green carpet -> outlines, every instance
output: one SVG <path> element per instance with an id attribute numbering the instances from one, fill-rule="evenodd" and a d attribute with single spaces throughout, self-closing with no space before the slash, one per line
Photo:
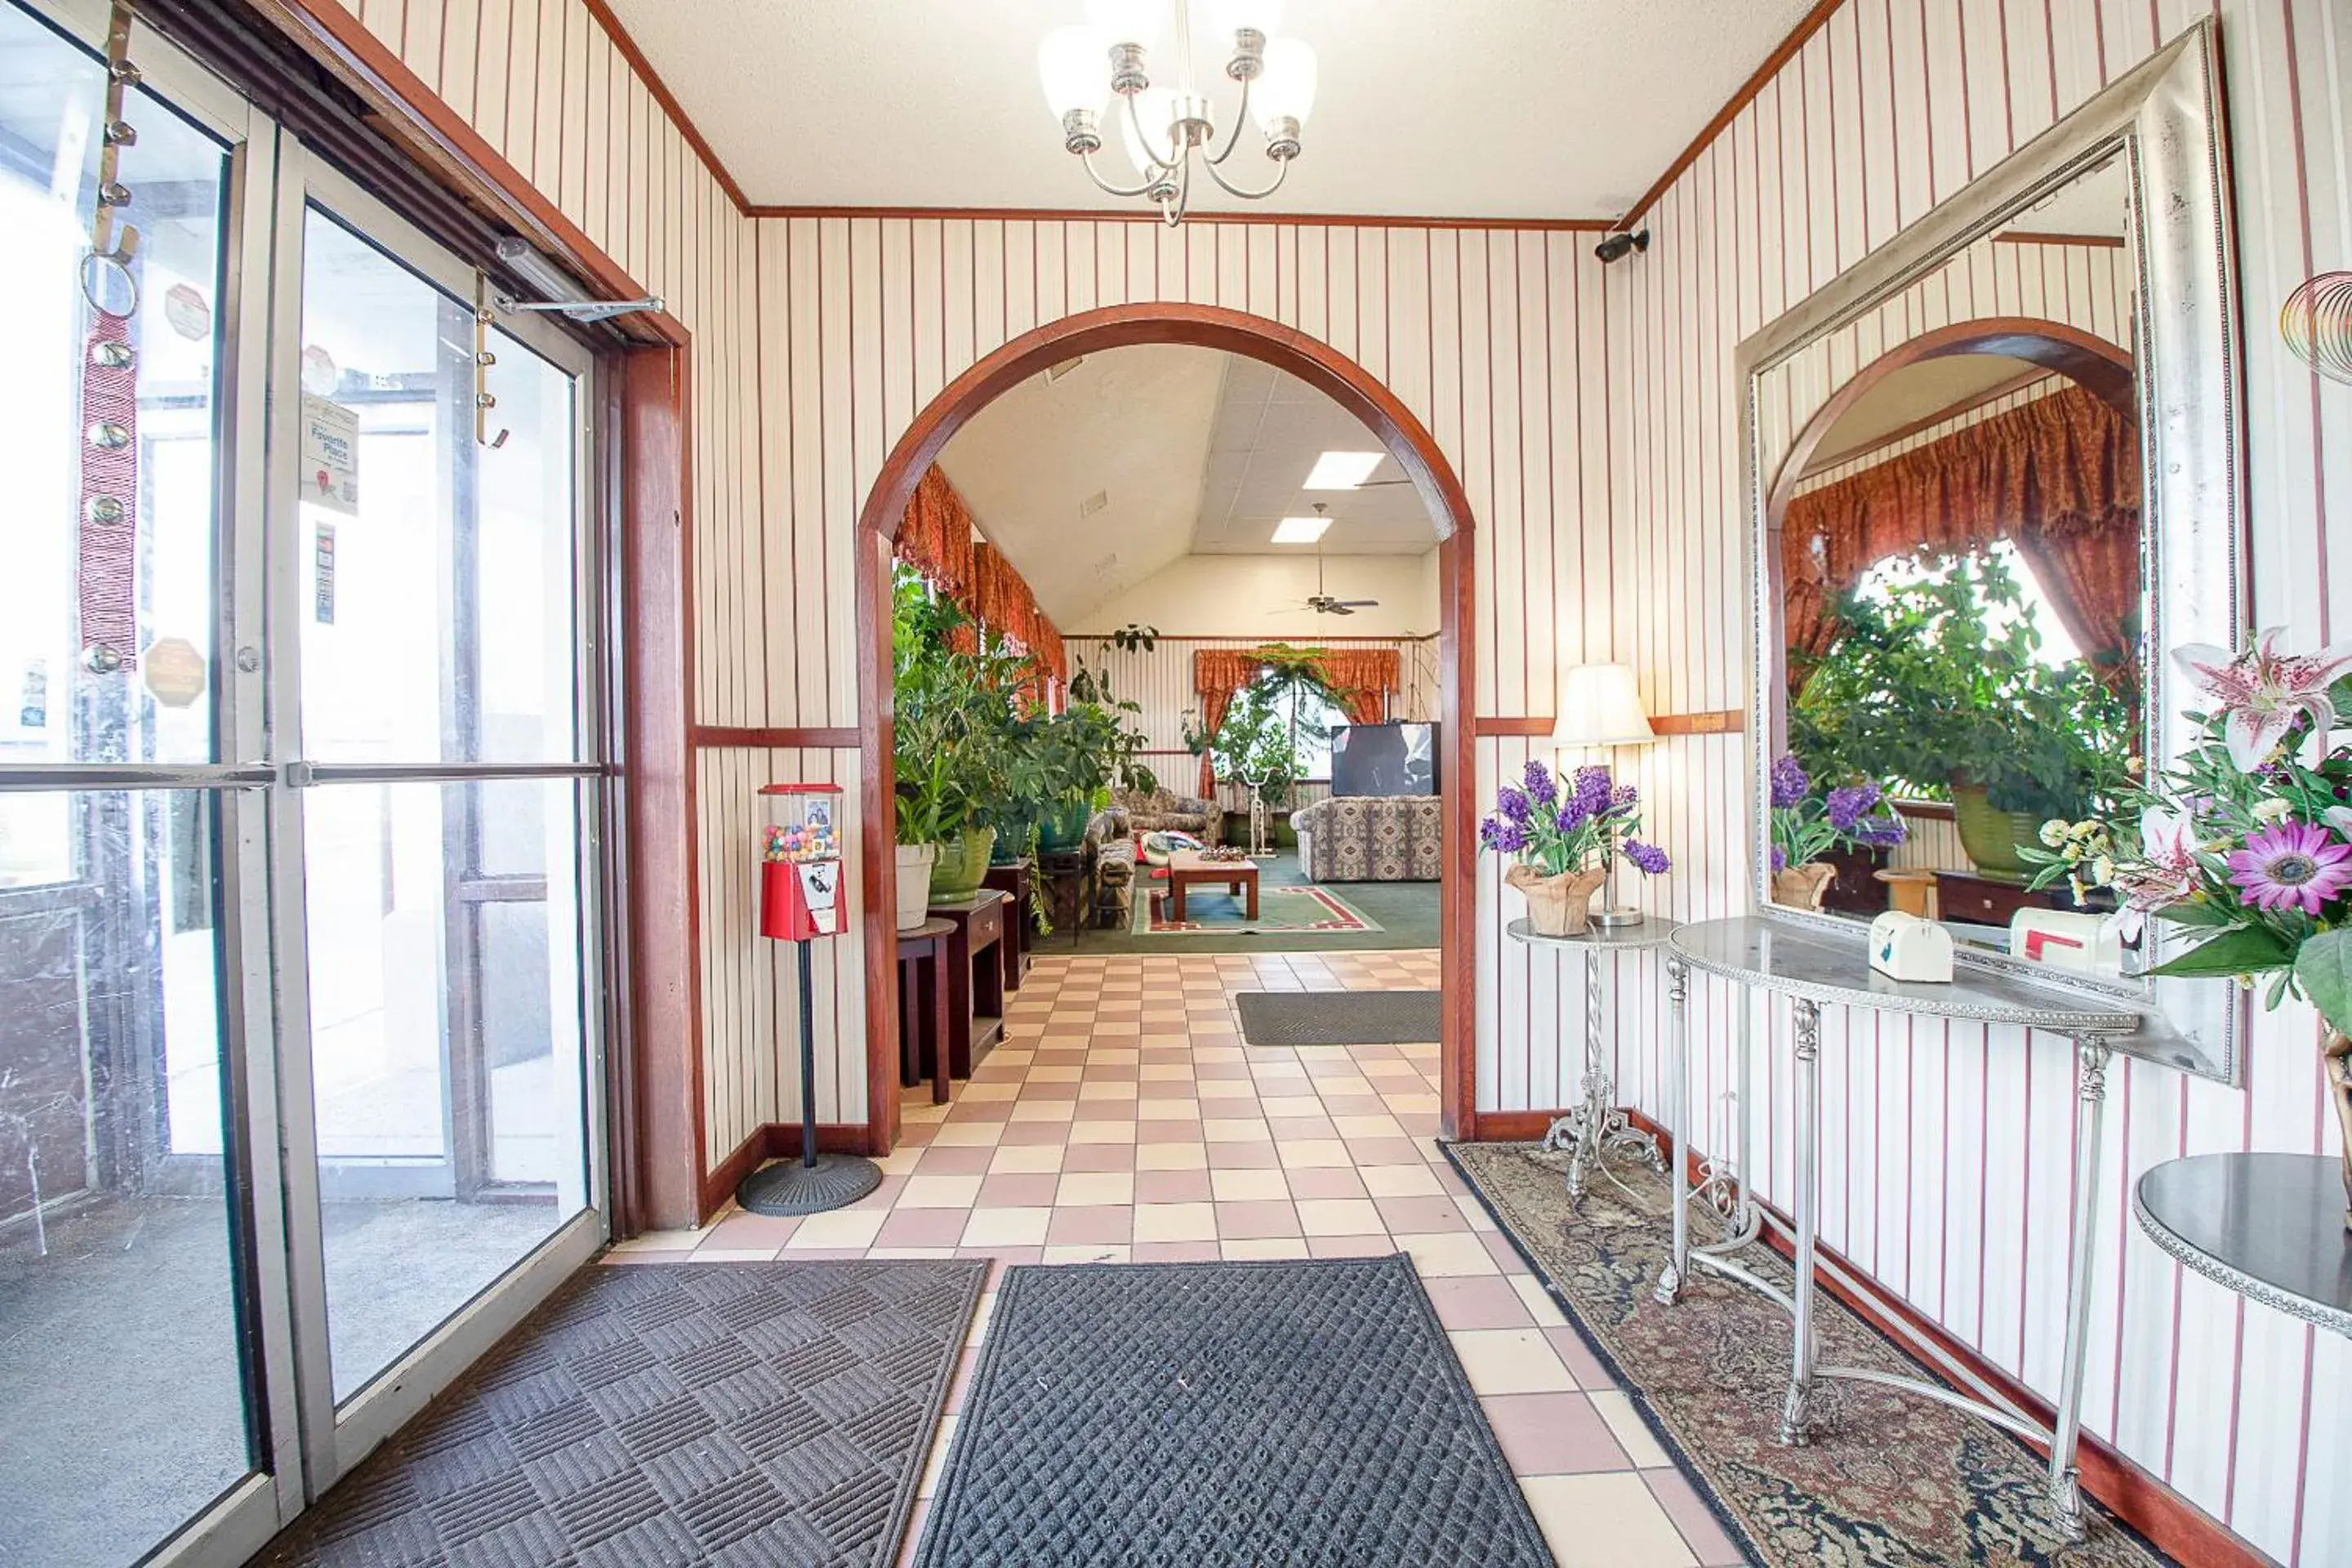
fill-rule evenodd
<path id="1" fill-rule="evenodd" d="M 1073 935 L 1065 929 L 1037 942 L 1039 952 L 1191 954 L 1381 951 L 1438 948 L 1442 945 L 1439 884 L 1431 882 L 1357 882 L 1328 884 L 1328 889 L 1380 929 L 1355 932 L 1307 931 L 1251 935 L 1192 935 L 1181 937 L 1138 935 L 1124 925 L 1115 929 L 1090 929 Z M 1271 860 L 1260 862 L 1261 895 L 1276 888 L 1309 885 L 1299 874 L 1296 850 L 1286 850 Z M 1135 898 L 1147 898 L 1148 882 L 1139 879 Z M 1188 890 L 1188 910 L 1194 896 Z"/>

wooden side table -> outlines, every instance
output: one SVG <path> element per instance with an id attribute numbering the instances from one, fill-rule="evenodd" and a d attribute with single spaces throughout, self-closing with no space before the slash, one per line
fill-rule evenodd
<path id="1" fill-rule="evenodd" d="M 944 971 L 950 961 L 949 947 L 956 927 L 943 919 L 927 919 L 919 928 L 897 934 L 900 1006 L 901 1084 L 910 1088 L 928 1075 L 932 1079 L 933 1103 L 946 1103 L 950 1097 L 949 1051 L 950 1020 L 950 989 Z"/>
<path id="2" fill-rule="evenodd" d="M 1004 910 L 1009 897 L 998 889 L 982 889 L 973 899 L 930 906 L 929 917 L 945 921 L 953 928 L 948 937 L 948 1069 L 952 1077 L 969 1079 L 974 1067 L 1001 1038 L 1005 990 L 1001 955 L 997 950 L 1003 936 Z"/>
<path id="3" fill-rule="evenodd" d="M 1045 879 L 1050 919 L 1056 931 L 1067 932 L 1074 945 L 1077 935 L 1084 927 L 1087 905 L 1088 877 L 1085 856 L 1077 851 L 1040 853 L 1039 868 Z"/>
<path id="4" fill-rule="evenodd" d="M 1031 963 L 1034 930 L 1029 915 L 1033 875 L 1028 864 L 1024 861 L 1004 866 L 991 866 L 984 878 L 983 887 L 1005 892 L 1012 901 L 1005 912 L 1007 931 L 1002 943 L 1004 984 L 1009 991 L 1018 991 Z"/>

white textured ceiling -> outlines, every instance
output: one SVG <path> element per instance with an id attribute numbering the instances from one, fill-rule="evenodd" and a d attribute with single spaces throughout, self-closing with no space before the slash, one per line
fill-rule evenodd
<path id="1" fill-rule="evenodd" d="M 950 440 L 939 463 L 971 509 L 981 531 L 1020 569 L 1049 617 L 1064 627 L 1081 625 L 1099 607 L 1152 578 L 1187 554 L 1276 556 L 1311 562 L 1315 547 L 1273 545 L 1269 538 L 1279 517 L 1309 514 L 1313 500 L 1325 501 L 1334 521 L 1321 545 L 1331 557 L 1423 556 L 1435 544 L 1435 529 L 1414 489 L 1393 461 L 1385 457 L 1364 489 L 1307 493 L 1300 486 L 1324 450 L 1377 451 L 1380 444 L 1358 420 L 1306 384 L 1245 358 L 1189 346 L 1133 346 L 1091 355 L 1022 383 L 982 409 Z M 1083 510 L 1096 494 L 1105 498 L 1096 511 Z"/>
<path id="2" fill-rule="evenodd" d="M 1278 519 L 1312 514 L 1313 502 L 1325 502 L 1333 523 L 1319 543 L 1332 555 L 1423 554 L 1436 542 L 1435 529 L 1415 488 L 1406 479 L 1394 458 L 1384 457 L 1364 487 L 1352 491 L 1308 492 L 1300 488 L 1320 455 L 1327 450 L 1378 451 L 1381 445 L 1356 417 L 1297 379 L 1255 361 L 1227 355 L 1224 384 L 1202 486 L 1199 519 L 1192 547 L 1198 553 L 1282 554 L 1302 552 L 1299 546 L 1275 546 L 1269 540 Z"/>
<path id="3" fill-rule="evenodd" d="M 1643 193 L 1803 16 L 1805 0 L 1289 0 L 1282 30 L 1316 49 L 1321 81 L 1304 150 L 1285 189 L 1269 203 L 1242 205 L 1213 192 L 1195 197 L 1198 209 L 1466 217 L 1614 217 Z M 1082 0 L 614 0 L 612 9 L 755 205 L 1129 209 L 1096 191 L 1062 144 L 1039 84 L 1035 50 L 1047 30 L 1082 18 Z M 1203 25 L 1198 50 L 1221 110 L 1232 96 Z M 1252 127 L 1233 163 L 1253 184 L 1268 167 Z M 1108 173 L 1125 179 L 1127 163 L 1115 138 L 1107 148 Z"/>
<path id="4" fill-rule="evenodd" d="M 1225 356 L 1213 351 L 1179 346 L 1135 346 L 1084 357 L 1058 376 L 1044 373 L 1014 386 L 978 412 L 949 442 L 939 466 L 970 507 L 982 533 L 1020 570 L 1049 619 L 1063 626 L 1160 571 L 1190 549 Z M 1089 513 L 1086 503 L 1099 493 L 1103 501 Z"/>

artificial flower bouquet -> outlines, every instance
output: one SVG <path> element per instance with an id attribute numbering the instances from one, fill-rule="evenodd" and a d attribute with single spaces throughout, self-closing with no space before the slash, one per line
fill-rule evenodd
<path id="1" fill-rule="evenodd" d="M 1863 849 L 1891 848 L 1905 842 L 1907 829 L 1877 784 L 1868 782 L 1834 787 L 1818 795 L 1801 763 L 1793 754 L 1783 754 L 1773 763 L 1769 780 L 1770 856 L 1777 902 L 1818 909 L 1836 869 L 1820 858 L 1838 847 Z"/>
<path id="2" fill-rule="evenodd" d="M 1663 875 L 1671 866 L 1665 852 L 1633 837 L 1641 829 L 1638 793 L 1633 785 L 1616 785 L 1608 768 L 1591 764 L 1559 779 L 1542 761 L 1529 761 L 1519 784 L 1506 785 L 1499 793 L 1496 810 L 1480 824 L 1481 847 L 1516 858 L 1504 879 L 1528 896 L 1530 923 L 1539 935 L 1580 935 L 1588 926 L 1590 900 L 1620 858 L 1648 876 Z"/>
<path id="3" fill-rule="evenodd" d="M 2209 700 L 2209 710 L 2189 712 L 2201 735 L 2171 769 L 2119 791 L 2120 821 L 2044 824 L 2042 849 L 2027 848 L 2038 889 L 2064 878 L 2076 887 L 2110 886 L 2121 900 L 2120 932 L 2131 941 L 2151 918 L 2206 934 L 2196 946 L 2147 971 L 2158 976 L 2231 978 L 2248 988 L 2263 985 L 2268 1007 L 2297 995 L 2312 1002 L 2333 1034 L 2325 1050 L 2330 1089 L 2346 1133 L 2347 1205 L 2352 1205 L 2352 749 L 2334 740 L 2339 712 L 2352 713 L 2352 644 L 2299 657 L 2277 652 L 2278 630 L 2266 630 L 2241 655 L 2209 645 L 2183 646 L 2172 657 Z"/>

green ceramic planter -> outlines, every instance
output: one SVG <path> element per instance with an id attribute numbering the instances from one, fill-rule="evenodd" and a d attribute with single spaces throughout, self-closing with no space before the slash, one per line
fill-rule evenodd
<path id="1" fill-rule="evenodd" d="M 1083 799 L 1045 808 L 1038 817 L 1040 850 L 1063 851 L 1076 848 L 1083 840 L 1093 814 L 1091 803 Z"/>
<path id="2" fill-rule="evenodd" d="M 2001 810 L 1991 805 L 1982 786 L 1955 783 L 1953 788 L 1956 825 L 1963 847 L 1979 871 L 1997 878 L 2023 879 L 2027 867 L 2018 852 L 2020 845 L 2037 844 L 2040 822 L 2030 813 Z"/>
<path id="3" fill-rule="evenodd" d="M 982 828 L 969 831 L 960 839 L 941 845 L 931 872 L 929 895 L 933 903 L 955 902 L 971 899 L 986 876 L 995 838 L 994 829 Z"/>

